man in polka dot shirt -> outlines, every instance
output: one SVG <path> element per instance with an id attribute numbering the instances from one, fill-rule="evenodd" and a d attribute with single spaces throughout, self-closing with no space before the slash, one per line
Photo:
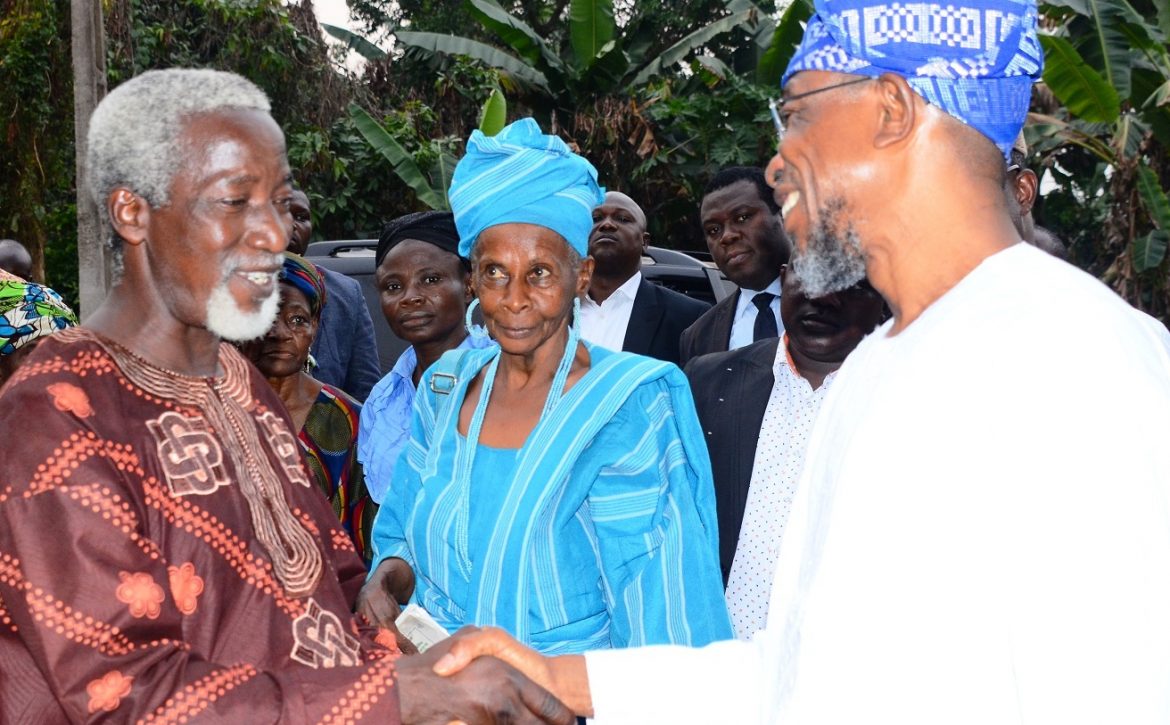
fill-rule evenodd
<path id="1" fill-rule="evenodd" d="M 788 513 L 802 466 L 808 437 L 824 396 L 846 356 L 883 318 L 883 301 L 866 280 L 844 291 L 814 299 L 805 295 L 795 274 L 785 265 L 782 275 L 781 315 L 785 331 L 784 337 L 761 341 L 736 350 L 699 356 L 685 366 L 710 452 L 715 481 L 721 562 L 729 610 L 737 637 L 746 639 L 766 624 L 772 579 Z"/>

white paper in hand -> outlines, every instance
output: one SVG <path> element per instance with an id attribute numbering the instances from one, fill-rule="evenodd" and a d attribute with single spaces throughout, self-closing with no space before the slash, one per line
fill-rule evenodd
<path id="1" fill-rule="evenodd" d="M 423 608 L 411 602 L 400 614 L 394 623 L 401 634 L 412 642 L 421 654 L 433 645 L 449 636 L 446 630 L 434 620 L 432 616 Z"/>

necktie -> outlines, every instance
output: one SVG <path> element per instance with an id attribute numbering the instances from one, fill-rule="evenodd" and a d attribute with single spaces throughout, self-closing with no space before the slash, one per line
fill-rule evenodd
<path id="1" fill-rule="evenodd" d="M 751 299 L 758 310 L 753 329 L 753 340 L 758 341 L 768 338 L 776 338 L 779 334 L 775 316 L 770 307 L 771 301 L 777 296 L 767 292 L 760 292 Z"/>

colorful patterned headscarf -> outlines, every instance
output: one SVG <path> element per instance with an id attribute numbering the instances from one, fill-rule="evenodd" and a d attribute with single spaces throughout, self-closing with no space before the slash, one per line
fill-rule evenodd
<path id="1" fill-rule="evenodd" d="M 25 281 L 13 276 L 0 280 L 0 355 L 8 355 L 36 340 L 68 327 L 76 326 L 78 321 L 74 313 L 54 290 L 39 284 Z"/>
<path id="2" fill-rule="evenodd" d="M 587 255 L 588 237 L 592 227 L 592 209 L 604 202 L 604 190 L 598 186 L 596 169 L 587 160 L 576 154 L 558 137 L 543 134 L 534 119 L 528 118 L 511 123 L 492 138 L 475 129 L 468 142 L 466 155 L 455 168 L 449 196 L 460 238 L 459 255 L 468 258 L 480 233 L 486 228 L 505 223 L 527 223 L 542 226 L 557 232 L 582 256 Z"/>
<path id="3" fill-rule="evenodd" d="M 326 302 L 326 290 L 323 275 L 314 265 L 304 258 L 294 253 L 285 251 L 284 256 L 284 263 L 279 277 L 281 282 L 285 282 L 294 286 L 304 294 L 309 304 L 311 314 L 315 317 L 319 317 L 321 309 Z"/>
<path id="4" fill-rule="evenodd" d="M 1035 0 L 958 0 L 952 3 L 879 1 L 871 0 L 815 0 L 815 12 L 808 23 L 802 41 L 782 79 L 782 86 L 797 71 L 820 70 L 875 77 L 887 72 L 899 74 L 930 103 L 989 137 L 1007 158 L 1028 112 L 1032 83 L 1040 77 L 1044 59 L 1037 35 L 1037 6 Z"/>

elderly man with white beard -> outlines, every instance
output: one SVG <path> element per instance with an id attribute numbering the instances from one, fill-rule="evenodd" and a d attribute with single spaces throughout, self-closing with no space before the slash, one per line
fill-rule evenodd
<path id="1" fill-rule="evenodd" d="M 89 184 L 109 236 L 124 256 L 124 275 L 88 323 L 45 340 L 3 389 L 0 434 L 7 443 L 0 473 L 0 722 L 75 722 L 102 717 L 120 721 L 343 722 L 572 721 L 555 699 L 497 660 L 464 683 L 446 682 L 428 668 L 439 653 L 397 660 L 350 612 L 365 573 L 350 539 L 305 470 L 288 413 L 262 376 L 228 343 L 262 335 L 272 323 L 280 299 L 277 277 L 291 229 L 289 172 L 284 143 L 263 92 L 239 76 L 207 70 L 150 71 L 117 87 L 96 109 L 89 129 Z"/>

